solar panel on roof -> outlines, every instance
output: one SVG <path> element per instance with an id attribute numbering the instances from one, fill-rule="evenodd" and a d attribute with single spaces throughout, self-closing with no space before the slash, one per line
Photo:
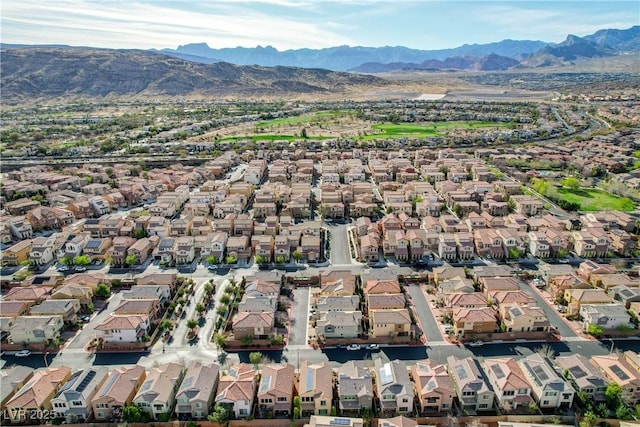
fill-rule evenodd
<path id="1" fill-rule="evenodd" d="M 140 389 L 140 392 L 143 393 L 149 390 L 151 387 L 153 383 L 153 379 L 152 379 L 145 381 L 143 385 Z"/>
<path id="2" fill-rule="evenodd" d="M 456 374 L 460 380 L 463 380 L 467 378 L 469 376 L 468 375 L 463 365 L 456 365 L 454 368 Z"/>
<path id="3" fill-rule="evenodd" d="M 306 386 L 305 391 L 307 392 L 313 389 L 313 379 L 314 373 L 312 369 L 307 369 L 306 382 Z"/>
<path id="4" fill-rule="evenodd" d="M 335 425 L 349 425 L 351 424 L 351 420 L 346 418 L 335 418 L 330 421 L 330 424 Z"/>
<path id="5" fill-rule="evenodd" d="M 182 388 L 185 389 L 191 387 L 192 383 L 193 383 L 194 377 L 189 377 L 185 379 L 182 385 Z"/>
<path id="6" fill-rule="evenodd" d="M 381 385 L 386 385 L 392 382 L 393 382 L 393 375 L 391 365 L 391 363 L 386 363 L 380 370 Z"/>
<path id="7" fill-rule="evenodd" d="M 610 369 L 619 379 L 624 381 L 629 380 L 629 376 L 617 365 L 613 365 Z"/>
<path id="8" fill-rule="evenodd" d="M 519 316 L 523 314 L 521 310 L 517 307 L 513 307 L 511 311 L 514 316 Z"/>
<path id="9" fill-rule="evenodd" d="M 113 385 L 119 376 L 119 374 L 115 373 L 113 373 L 108 380 L 104 387 L 103 387 L 99 397 L 104 397 Z"/>
<path id="10" fill-rule="evenodd" d="M 568 369 L 574 379 L 578 379 L 583 377 L 587 375 L 585 371 L 579 366 L 574 366 Z"/>
<path id="11" fill-rule="evenodd" d="M 259 393 L 263 393 L 267 391 L 270 387 L 272 376 L 270 375 L 268 376 L 262 377 L 260 384 L 259 391 Z"/>
<path id="12" fill-rule="evenodd" d="M 78 386 L 76 390 L 77 392 L 82 393 L 95 376 L 96 375 L 96 371 L 92 370 L 90 370 L 85 376 L 84 378 Z"/>
<path id="13" fill-rule="evenodd" d="M 501 379 L 505 377 L 505 375 L 503 371 L 501 366 L 497 364 L 493 364 L 492 366 L 491 364 L 491 369 L 496 377 L 497 379 Z"/>
<path id="14" fill-rule="evenodd" d="M 537 365 L 532 367 L 532 370 L 536 376 L 540 381 L 547 381 L 549 378 L 547 374 L 541 366 Z"/>

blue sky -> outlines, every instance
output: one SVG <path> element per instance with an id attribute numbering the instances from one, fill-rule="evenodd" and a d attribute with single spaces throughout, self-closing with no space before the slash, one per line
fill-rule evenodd
<path id="1" fill-rule="evenodd" d="M 566 1 L 394 0 L 184 0 L 2 0 L 0 13 L 1 39 L 2 43 L 49 44 L 63 44 L 115 48 L 174 48 L 183 44 L 204 42 L 215 48 L 243 46 L 248 47 L 272 45 L 280 50 L 302 48 L 321 48 L 341 45 L 362 46 L 403 46 L 422 49 L 452 48 L 467 43 L 486 43 L 508 39 L 527 39 L 560 42 L 569 34 L 586 35 L 603 28 L 625 29 L 640 24 L 640 0 L 602 1 L 576 0 Z"/>

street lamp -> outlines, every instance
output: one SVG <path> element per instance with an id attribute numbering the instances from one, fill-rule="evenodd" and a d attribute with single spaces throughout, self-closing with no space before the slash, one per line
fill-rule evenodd
<path id="1" fill-rule="evenodd" d="M 44 358 L 45 366 L 46 368 L 50 367 L 48 365 L 48 361 L 47 357 L 49 353 L 48 350 L 47 352 L 45 352 L 44 356 L 43 356 Z"/>
<path id="2" fill-rule="evenodd" d="M 612 338 L 608 339 L 611 341 L 611 346 L 609 354 L 611 354 L 612 353 L 614 348 L 614 344 L 615 344 Z"/>

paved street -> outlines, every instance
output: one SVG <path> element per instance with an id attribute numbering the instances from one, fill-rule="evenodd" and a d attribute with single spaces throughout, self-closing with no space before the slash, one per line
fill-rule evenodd
<path id="1" fill-rule="evenodd" d="M 524 282 L 519 282 L 519 285 L 522 290 L 533 296 L 536 301 L 538 306 L 543 310 L 551 325 L 557 327 L 558 331 L 563 338 L 574 338 L 578 336 L 573 330 L 558 313 L 541 294 L 538 289 Z"/>
<path id="2" fill-rule="evenodd" d="M 330 248 L 331 264 L 335 266 L 338 265 L 348 265 L 352 264 L 347 231 L 348 224 L 327 224 L 326 226 L 330 233 Z"/>
<path id="3" fill-rule="evenodd" d="M 416 309 L 419 321 L 428 343 L 435 342 L 441 342 L 445 341 L 441 333 L 441 329 L 437 320 L 434 316 L 426 299 L 422 288 L 418 285 L 411 285 L 406 287 L 407 292 L 410 296 Z"/>
<path id="4" fill-rule="evenodd" d="M 291 312 L 291 325 L 288 346 L 292 348 L 299 346 L 307 347 L 307 332 L 309 320 L 308 313 L 309 308 L 310 290 L 308 287 L 294 289 L 294 299 Z"/>

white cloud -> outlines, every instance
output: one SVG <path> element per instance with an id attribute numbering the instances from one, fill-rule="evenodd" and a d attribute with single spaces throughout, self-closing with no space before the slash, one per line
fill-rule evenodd
<path id="1" fill-rule="evenodd" d="M 7 43 L 60 43 L 76 45 L 93 45 L 103 47 L 131 48 L 170 47 L 193 42 L 206 42 L 212 47 L 225 47 L 239 45 L 250 46 L 271 44 L 280 49 L 307 47 L 323 47 L 350 43 L 349 39 L 315 24 L 281 16 L 270 16 L 245 6 L 242 0 L 228 1 L 215 4 L 215 11 L 202 12 L 180 8 L 184 4 L 145 4 L 141 3 L 69 1 L 45 2 L 24 0 L 3 2 L 2 21 L 2 40 Z M 284 5 L 301 3 L 291 0 L 269 0 L 265 2 Z"/>

